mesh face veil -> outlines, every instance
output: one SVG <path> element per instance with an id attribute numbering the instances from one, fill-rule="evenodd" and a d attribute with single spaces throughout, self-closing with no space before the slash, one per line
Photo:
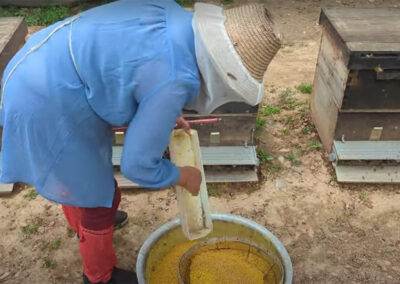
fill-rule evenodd
<path id="1" fill-rule="evenodd" d="M 197 61 L 202 79 L 202 86 L 199 96 L 188 108 L 202 114 L 208 114 L 223 104 L 230 102 L 242 102 L 252 105 L 257 105 L 262 101 L 264 92 L 263 76 L 269 63 L 280 47 L 280 41 L 272 26 L 272 21 L 268 18 L 263 5 L 255 4 L 235 8 L 225 11 L 220 7 L 211 4 L 197 3 L 195 7 L 195 14 L 193 20 L 193 28 L 195 36 L 195 44 Z M 266 52 L 255 52 L 247 53 L 247 49 L 264 50 Z M 242 21 L 251 23 L 243 27 L 239 26 Z M 251 21 L 255 12 L 258 16 L 256 21 Z M 259 15 L 260 11 L 264 18 Z"/>

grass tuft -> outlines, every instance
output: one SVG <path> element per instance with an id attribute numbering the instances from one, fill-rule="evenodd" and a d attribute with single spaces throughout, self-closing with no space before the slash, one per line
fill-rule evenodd
<path id="1" fill-rule="evenodd" d="M 315 126 L 312 124 L 309 123 L 303 127 L 302 132 L 305 135 L 307 135 L 314 131 L 315 131 Z"/>
<path id="2" fill-rule="evenodd" d="M 368 193 L 364 191 L 362 192 L 360 192 L 359 197 L 361 200 L 366 200 L 368 197 Z"/>
<path id="3" fill-rule="evenodd" d="M 259 158 L 262 163 L 266 163 L 274 159 L 273 156 L 269 155 L 264 149 L 260 148 L 259 148 L 257 152 L 258 152 L 258 154 Z"/>
<path id="4" fill-rule="evenodd" d="M 56 262 L 52 261 L 47 255 L 45 258 L 44 256 L 43 263 L 43 267 L 48 268 L 52 268 L 56 267 Z"/>
<path id="5" fill-rule="evenodd" d="M 41 218 L 35 218 L 32 223 L 33 224 L 29 224 L 23 227 L 22 228 L 23 233 L 27 235 L 29 235 L 34 234 L 38 232 L 38 228 L 42 225 L 43 221 Z"/>
<path id="6" fill-rule="evenodd" d="M 31 201 L 35 199 L 36 199 L 37 195 L 38 195 L 35 189 L 30 189 L 28 193 L 24 195 L 23 194 L 23 198 L 29 201 Z"/>
<path id="7" fill-rule="evenodd" d="M 297 85 L 297 90 L 304 94 L 311 94 L 312 92 L 312 87 L 314 87 L 310 84 L 303 83 L 298 86 Z"/>
<path id="8" fill-rule="evenodd" d="M 25 234 L 29 235 L 32 234 L 37 233 L 38 229 L 39 226 L 35 224 L 31 225 L 27 225 L 23 227 L 22 226 L 22 230 Z"/>
<path id="9" fill-rule="evenodd" d="M 282 133 L 287 136 L 291 133 L 290 132 L 289 129 L 286 128 L 282 130 Z"/>
<path id="10" fill-rule="evenodd" d="M 265 106 L 264 110 L 264 114 L 268 116 L 274 115 L 275 114 L 279 114 L 281 113 L 281 109 L 280 108 L 269 105 Z"/>
<path id="11" fill-rule="evenodd" d="M 266 120 L 259 117 L 257 117 L 256 126 L 256 130 L 261 130 L 264 126 L 266 124 Z"/>
<path id="12" fill-rule="evenodd" d="M 47 26 L 84 11 L 91 7 L 102 5 L 114 1 L 108 0 L 104 0 L 102 1 L 96 1 L 93 3 L 80 3 L 76 6 L 62 6 L 58 5 L 52 6 L 45 6 L 34 8 L 29 8 L 19 7 L 12 5 L 8 5 L 0 6 L 0 17 L 11 17 L 16 16 L 25 17 L 25 20 L 29 26 Z"/>
<path id="13" fill-rule="evenodd" d="M 222 184 L 218 183 L 214 183 L 212 184 L 208 184 L 207 187 L 208 195 L 211 197 L 219 197 L 221 193 Z"/>
<path id="14" fill-rule="evenodd" d="M 295 93 L 296 93 L 294 89 L 290 88 L 287 88 L 279 94 L 279 102 L 283 109 L 292 110 L 299 106 L 303 105 L 307 102 L 304 102 L 300 101 L 295 98 L 294 97 Z"/>
<path id="15" fill-rule="evenodd" d="M 295 164 L 295 163 L 299 163 L 300 160 L 299 159 L 298 155 L 293 153 L 289 153 L 289 154 L 284 155 L 284 159 L 285 158 L 291 162 Z"/>
<path id="16" fill-rule="evenodd" d="M 314 150 L 320 150 L 322 148 L 322 144 L 318 141 L 310 141 L 308 144 L 309 147 Z"/>
<path id="17" fill-rule="evenodd" d="M 283 169 L 283 167 L 282 166 L 272 165 L 272 164 L 268 166 L 267 169 L 267 173 L 272 176 L 276 175 L 277 173 Z"/>
<path id="18" fill-rule="evenodd" d="M 61 244 L 61 240 L 62 239 L 58 238 L 56 240 L 52 242 L 47 241 L 42 243 L 40 248 L 42 252 L 43 251 L 47 249 L 51 251 L 51 250 L 55 250 L 59 248 Z"/>
<path id="19" fill-rule="evenodd" d="M 70 7 L 64 6 L 45 6 L 37 8 L 21 8 L 13 6 L 5 6 L 0 8 L 0 17 L 19 16 L 25 17 L 25 20 L 29 26 L 47 26 L 64 19 L 74 14 Z"/>

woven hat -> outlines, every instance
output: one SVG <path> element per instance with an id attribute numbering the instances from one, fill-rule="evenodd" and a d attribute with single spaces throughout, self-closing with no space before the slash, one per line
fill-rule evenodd
<path id="1" fill-rule="evenodd" d="M 271 16 L 263 4 L 257 3 L 241 6 L 225 10 L 225 15 L 226 19 L 225 24 L 226 31 L 243 63 L 252 76 L 258 81 L 262 81 L 264 75 L 268 66 L 280 48 L 281 46 L 281 37 L 275 28 Z"/>
<path id="2" fill-rule="evenodd" d="M 274 28 L 271 18 L 263 5 L 259 4 L 251 4 L 226 10 L 216 5 L 204 3 L 196 3 L 194 9 L 193 28 L 195 39 L 195 47 L 197 63 L 202 77 L 202 87 L 199 95 L 193 104 L 187 107 L 202 114 L 208 114 L 224 104 L 231 102 L 242 102 L 255 106 L 263 101 L 264 93 L 264 84 L 263 79 L 265 71 L 280 47 L 280 37 Z"/>

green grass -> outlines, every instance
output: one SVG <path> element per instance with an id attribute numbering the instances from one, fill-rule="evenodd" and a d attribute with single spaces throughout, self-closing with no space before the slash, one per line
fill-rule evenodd
<path id="1" fill-rule="evenodd" d="M 353 216 L 353 213 L 349 210 L 345 210 L 343 214 L 345 216 L 343 217 L 349 218 Z"/>
<path id="2" fill-rule="evenodd" d="M 287 104 L 288 100 L 295 94 L 294 90 L 290 88 L 286 88 L 286 89 L 282 91 L 279 95 L 279 99 L 280 103 L 285 104 Z"/>
<path id="3" fill-rule="evenodd" d="M 304 94 L 311 94 L 312 92 L 312 84 L 309 84 L 303 83 L 298 86 L 297 85 L 297 90 Z"/>
<path id="4" fill-rule="evenodd" d="M 55 241 L 49 244 L 49 248 L 50 250 L 54 250 L 59 248 L 61 244 L 61 239 L 59 238 L 58 237 Z"/>
<path id="5" fill-rule="evenodd" d="M 230 4 L 234 2 L 234 0 L 221 0 L 219 1 L 223 4 Z"/>
<path id="6" fill-rule="evenodd" d="M 71 227 L 67 227 L 66 229 L 67 233 L 67 236 L 71 238 L 75 236 L 75 233 Z"/>
<path id="7" fill-rule="evenodd" d="M 47 26 L 64 19 L 75 14 L 71 7 L 63 6 L 45 6 L 37 8 L 21 8 L 13 6 L 4 6 L 0 8 L 0 17 L 11 16 L 20 16 L 25 17 L 25 20 L 29 26 Z"/>
<path id="8" fill-rule="evenodd" d="M 297 163 L 299 162 L 299 158 L 297 154 L 291 153 L 284 155 L 284 159 L 285 158 L 291 162 L 293 163 Z"/>
<path id="9" fill-rule="evenodd" d="M 296 119 L 292 116 L 288 115 L 290 116 L 287 116 L 284 122 L 285 125 L 293 125 L 297 123 L 298 121 L 298 119 Z"/>
<path id="10" fill-rule="evenodd" d="M 44 221 L 40 218 L 35 218 L 32 223 L 33 224 L 29 224 L 23 227 L 22 228 L 23 233 L 27 235 L 29 235 L 34 234 L 38 232 L 38 228 L 40 227 L 43 222 Z"/>
<path id="11" fill-rule="evenodd" d="M 304 103 L 301 101 L 295 99 L 294 98 L 291 102 L 286 105 L 286 107 L 288 110 L 292 110 L 299 106 L 303 105 Z"/>
<path id="12" fill-rule="evenodd" d="M 58 237 L 55 241 L 51 242 L 45 241 L 47 242 L 42 242 L 41 247 L 40 246 L 41 251 L 43 251 L 47 249 L 51 251 L 51 250 L 55 250 L 59 248 L 61 244 L 61 239 L 59 238 Z"/>
<path id="13" fill-rule="evenodd" d="M 100 0 L 96 1 L 92 1 L 89 5 L 89 3 L 81 3 L 75 6 L 45 6 L 34 8 L 23 8 L 11 5 L 0 6 L 0 17 L 9 17 L 18 16 L 25 17 L 25 20 L 29 26 L 46 26 L 50 25 L 81 12 L 86 10 L 89 8 L 113 2 L 113 0 Z M 184 7 L 192 7 L 194 3 L 194 0 L 176 0 L 177 3 Z M 233 2 L 233 0 L 220 0 L 224 4 L 229 4 Z"/>
<path id="14" fill-rule="evenodd" d="M 304 121 L 306 121 L 310 119 L 310 115 L 309 114 L 310 110 L 309 109 L 308 102 L 304 102 L 303 101 L 302 106 L 298 111 L 298 115 L 299 114 L 301 119 Z"/>
<path id="15" fill-rule="evenodd" d="M 282 106 L 287 109 L 293 109 L 301 103 L 296 100 L 293 96 L 295 93 L 295 91 L 293 89 L 289 88 L 287 88 L 279 94 L 279 101 Z"/>
<path id="16" fill-rule="evenodd" d="M 273 176 L 283 169 L 283 168 L 284 167 L 280 166 L 273 165 L 272 164 L 267 167 L 267 172 L 268 174 Z"/>
<path id="17" fill-rule="evenodd" d="M 52 261 L 47 255 L 45 258 L 44 256 L 43 263 L 43 267 L 48 268 L 52 268 L 56 267 L 56 262 Z"/>
<path id="18" fill-rule="evenodd" d="M 180 5 L 184 7 L 192 7 L 194 4 L 194 0 L 175 0 L 175 2 L 176 2 Z"/>
<path id="19" fill-rule="evenodd" d="M 302 132 L 304 135 L 308 135 L 309 134 L 315 130 L 315 126 L 312 124 L 308 123 L 304 128 L 303 126 Z"/>
<path id="20" fill-rule="evenodd" d="M 7 17 L 18 16 L 25 17 L 25 20 L 29 26 L 47 26 L 64 19 L 84 11 L 92 7 L 93 7 L 109 3 L 115 0 L 98 0 L 96 1 L 92 1 L 89 3 L 80 3 L 75 6 L 45 6 L 34 8 L 23 8 L 11 5 L 0 6 L 0 17 Z M 176 0 L 177 3 L 185 7 L 190 7 L 194 5 L 194 0 Z"/>
<path id="21" fill-rule="evenodd" d="M 314 150 L 320 150 L 322 148 L 322 144 L 318 141 L 310 141 L 308 144 L 309 147 Z"/>
<path id="22" fill-rule="evenodd" d="M 37 233 L 39 226 L 35 224 L 31 225 L 27 225 L 23 227 L 22 226 L 22 231 L 26 234 L 28 235 Z"/>
<path id="23" fill-rule="evenodd" d="M 369 197 L 368 196 L 367 192 L 363 191 L 364 192 L 360 192 L 359 197 L 361 200 L 365 200 Z"/>
<path id="24" fill-rule="evenodd" d="M 214 184 L 208 184 L 207 187 L 208 195 L 211 197 L 219 197 L 221 192 L 222 184 L 216 183 L 212 183 Z"/>
<path id="25" fill-rule="evenodd" d="M 256 130 L 261 130 L 264 126 L 266 124 L 266 120 L 259 117 L 257 117 L 256 126 Z"/>
<path id="26" fill-rule="evenodd" d="M 35 199 L 36 199 L 37 195 L 38 195 L 35 189 L 30 189 L 28 193 L 24 195 L 23 194 L 23 198 L 29 201 L 31 201 Z"/>
<path id="27" fill-rule="evenodd" d="M 332 176 L 332 180 L 336 182 L 337 182 L 337 176 L 336 171 L 334 171 Z"/>
<path id="28" fill-rule="evenodd" d="M 282 130 L 282 133 L 287 136 L 287 135 L 291 134 L 290 133 L 289 129 L 286 128 Z"/>
<path id="29" fill-rule="evenodd" d="M 305 102 L 300 101 L 295 98 L 294 97 L 295 93 L 296 93 L 294 89 L 290 88 L 287 88 L 279 94 L 279 102 L 280 104 L 284 109 L 291 110 L 295 109 L 297 107 L 305 104 Z"/>
<path id="30" fill-rule="evenodd" d="M 273 156 L 269 155 L 264 149 L 260 148 L 257 150 L 259 158 L 261 162 L 262 163 L 266 163 L 274 159 Z"/>
<path id="31" fill-rule="evenodd" d="M 281 109 L 280 108 L 269 105 L 265 106 L 264 110 L 264 114 L 268 116 L 274 115 L 275 114 L 279 114 L 281 113 Z"/>

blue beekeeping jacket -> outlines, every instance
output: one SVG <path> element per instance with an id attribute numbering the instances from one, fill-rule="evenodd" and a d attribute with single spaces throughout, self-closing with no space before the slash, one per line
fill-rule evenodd
<path id="1" fill-rule="evenodd" d="M 111 207 L 114 193 L 112 154 L 112 126 L 128 126 L 121 164 L 121 170 L 126 177 L 144 187 L 159 188 L 170 186 L 179 180 L 179 170 L 168 160 L 162 158 L 176 121 L 185 106 L 195 99 L 199 91 L 200 83 L 195 54 L 192 24 L 192 13 L 185 10 L 171 0 L 125 0 L 115 2 L 86 11 L 77 18 L 70 18 L 55 24 L 31 36 L 25 45 L 10 62 L 3 75 L 2 85 L 4 89 L 0 119 L 3 128 L 1 174 L 0 181 L 4 183 L 25 182 L 35 186 L 39 194 L 50 200 L 63 204 L 84 207 Z"/>

